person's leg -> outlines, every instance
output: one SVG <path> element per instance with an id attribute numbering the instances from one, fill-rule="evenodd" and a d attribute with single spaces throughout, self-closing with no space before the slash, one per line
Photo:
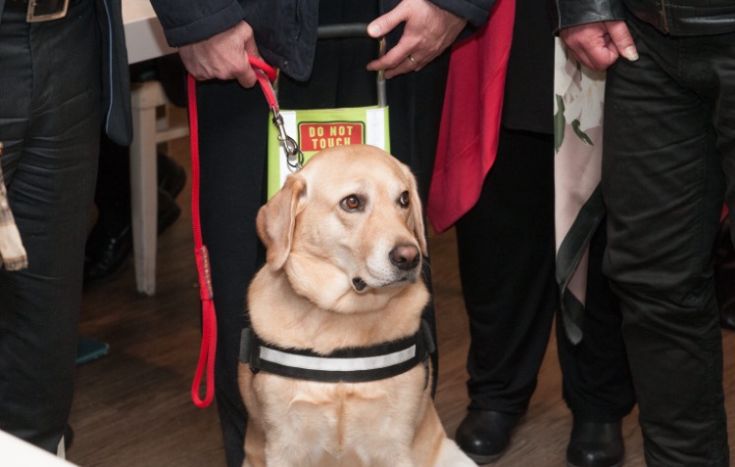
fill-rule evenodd
<path id="1" fill-rule="evenodd" d="M 269 123 L 266 103 L 258 87 L 246 90 L 234 82 L 200 82 L 197 91 L 199 118 L 201 183 L 201 218 L 204 243 L 209 250 L 217 319 L 218 336 L 215 374 L 216 398 L 223 435 L 227 465 L 231 467 L 240 467 L 244 459 L 243 444 L 247 417 L 237 382 L 240 333 L 247 323 L 245 298 L 248 284 L 263 260 L 255 228 L 255 219 L 258 209 L 264 201 L 264 190 L 267 130 Z"/>
<path id="2" fill-rule="evenodd" d="M 642 22 L 629 21 L 641 58 L 635 62 L 618 61 L 608 72 L 605 112 L 605 134 L 602 174 L 603 193 L 608 209 L 608 242 L 603 269 L 620 299 L 623 318 L 623 333 L 638 401 L 647 463 L 651 466 L 728 466 L 728 451 L 722 380 L 722 342 L 712 276 L 711 256 L 723 199 L 723 179 L 711 116 L 716 102 L 700 90 L 712 89 L 715 82 L 697 62 L 713 51 L 706 38 L 676 38 L 662 34 Z"/>
<path id="3" fill-rule="evenodd" d="M 29 268 L 18 272 L 0 271 L 0 428 L 54 453 L 65 428 L 71 406 L 78 317 L 81 303 L 83 248 L 95 182 L 100 124 L 100 58 L 94 4 L 89 0 L 72 1 L 68 18 L 52 22 L 30 25 L 25 23 L 23 10 L 7 7 L 0 28 L 0 138 L 7 151 L 1 160 L 6 176 L 10 204 L 28 254 Z"/>
<path id="4" fill-rule="evenodd" d="M 100 156 L 95 196 L 98 218 L 88 237 L 85 249 L 84 285 L 108 278 L 121 269 L 133 249 L 130 178 L 130 147 L 116 144 L 103 133 L 100 142 Z M 159 80 L 169 100 L 176 106 L 186 107 L 186 74 L 179 56 L 174 54 L 130 65 L 130 82 Z M 162 233 L 179 218 L 181 211 L 176 202 L 177 195 L 183 190 L 186 180 L 186 173 L 183 167 L 164 153 L 158 152 L 157 157 L 158 197 L 158 234 Z"/>
<path id="5" fill-rule="evenodd" d="M 458 429 L 456 438 L 461 448 L 479 462 L 489 462 L 501 455 L 509 441 L 511 431 L 523 413 L 536 386 L 537 373 L 547 346 L 551 324 L 557 305 L 557 291 L 554 276 L 553 161 L 552 136 L 520 131 L 502 129 L 497 159 L 486 179 L 478 203 L 456 224 L 460 275 L 470 327 L 470 347 L 467 359 L 467 367 L 470 378 L 467 385 L 470 398 L 469 412 Z"/>
<path id="6" fill-rule="evenodd" d="M 557 345 L 563 377 L 563 394 L 566 402 L 576 419 L 594 422 L 615 422 L 620 420 L 631 411 L 635 403 L 635 398 L 621 330 L 622 321 L 617 298 L 610 289 L 608 281 L 602 274 L 602 259 L 605 246 L 605 227 L 603 223 L 594 234 L 590 243 L 586 301 L 583 328 L 584 337 L 578 345 L 571 344 L 565 335 L 563 326 L 557 325 Z"/>
<path id="7" fill-rule="evenodd" d="M 98 222 L 115 232 L 130 224 L 130 176 L 129 147 L 116 144 L 103 134 L 100 140 L 100 157 L 97 182 L 95 190 L 95 201 L 100 215 Z"/>
<path id="8" fill-rule="evenodd" d="M 732 222 L 729 216 L 720 223 L 720 230 L 717 237 L 714 255 L 714 273 L 718 305 L 720 312 L 720 319 L 721 327 L 731 330 L 735 330 L 735 285 L 735 246 L 731 234 L 732 227 Z M 728 177 L 734 181 L 735 171 Z"/>
<path id="9" fill-rule="evenodd" d="M 724 275 L 731 278 L 735 277 L 735 141 L 735 70 L 731 67 L 723 66 L 723 64 L 735 62 L 735 39 L 732 34 L 720 37 L 716 51 L 720 56 L 720 60 L 712 60 L 713 71 L 718 76 L 717 80 L 719 84 L 715 99 L 717 103 L 714 118 L 714 124 L 717 135 L 716 146 L 722 158 L 722 165 L 726 178 L 726 200 L 728 207 L 729 222 L 722 222 L 722 229 L 730 235 L 729 249 L 725 247 L 723 270 Z M 733 290 L 733 282 L 726 282 L 727 291 L 723 293 L 720 305 L 724 305 L 729 309 L 728 313 L 731 320 L 731 327 L 735 330 L 735 294 Z"/>
<path id="10" fill-rule="evenodd" d="M 574 417 L 573 427 L 567 451 L 567 461 L 572 465 L 580 467 L 595 466 L 605 467 L 619 465 L 624 455 L 621 421 L 632 409 L 635 403 L 635 397 L 621 330 L 622 320 L 617 299 L 610 289 L 608 281 L 602 274 L 602 259 L 606 241 L 604 221 L 594 234 L 590 243 L 585 311 L 582 324 L 583 340 L 575 346 L 567 338 L 561 321 L 563 317 L 561 313 L 557 314 L 557 349 L 563 377 L 563 396 Z"/>
<path id="11" fill-rule="evenodd" d="M 553 158 L 551 150 L 551 136 L 502 129 L 497 159 L 486 179 L 478 203 L 456 224 L 460 272 L 465 304 L 470 320 L 471 343 L 468 358 L 470 409 L 491 410 L 519 414 L 524 413 L 536 385 L 537 372 L 544 354 L 556 305 L 556 289 L 553 272 L 554 248 L 553 213 Z"/>
<path id="12" fill-rule="evenodd" d="M 130 166 L 129 147 L 117 145 L 103 134 L 101 137 L 98 175 L 94 199 L 98 212 L 97 220 L 88 236 L 85 249 L 84 281 L 86 285 L 109 278 L 122 268 L 133 249 L 130 179 Z M 183 167 L 163 153 L 158 153 L 157 158 L 158 191 L 158 234 L 162 233 L 179 218 L 181 211 L 175 199 L 184 187 L 186 180 L 186 173 Z"/>

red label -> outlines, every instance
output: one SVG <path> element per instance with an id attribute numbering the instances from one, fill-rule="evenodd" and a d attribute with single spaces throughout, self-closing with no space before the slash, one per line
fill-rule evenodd
<path id="1" fill-rule="evenodd" d="M 303 151 L 318 151 L 332 147 L 364 143 L 364 134 L 362 122 L 328 122 L 324 123 L 299 123 L 299 143 Z"/>

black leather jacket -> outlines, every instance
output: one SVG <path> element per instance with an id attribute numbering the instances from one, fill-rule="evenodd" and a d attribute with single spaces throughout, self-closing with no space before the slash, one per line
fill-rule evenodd
<path id="1" fill-rule="evenodd" d="M 651 24 L 664 33 L 678 36 L 720 34 L 735 31 L 735 0 L 556 0 L 558 17 L 557 29 L 593 22 L 625 18 L 626 9 L 638 18 Z"/>
<path id="2" fill-rule="evenodd" d="M 163 26 L 167 41 L 174 47 L 200 41 L 232 27 L 239 21 L 245 20 L 253 29 L 259 51 L 267 61 L 294 79 L 307 80 L 311 71 L 317 35 L 319 0 L 152 0 L 153 6 Z M 486 22 L 494 0 L 429 0 L 434 4 L 465 19 L 473 26 L 480 26 Z M 385 0 L 380 3 L 384 12 L 391 9 L 400 1 L 396 0 Z"/>

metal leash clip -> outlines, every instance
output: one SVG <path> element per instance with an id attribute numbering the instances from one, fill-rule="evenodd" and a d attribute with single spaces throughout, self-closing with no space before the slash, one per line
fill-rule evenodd
<path id="1" fill-rule="evenodd" d="M 267 102 L 273 114 L 272 122 L 276 125 L 278 132 L 278 139 L 286 154 L 286 161 L 290 172 L 296 172 L 302 168 L 304 161 L 304 156 L 297 142 L 287 134 L 282 115 L 280 114 L 276 91 L 272 84 L 277 78 L 277 71 L 258 57 L 250 56 L 248 58 L 251 65 L 254 69 L 258 80 Z"/>
<path id="2" fill-rule="evenodd" d="M 286 153 L 286 160 L 289 171 L 293 173 L 301 169 L 304 163 L 304 156 L 297 142 L 287 134 L 282 116 L 277 108 L 272 107 L 273 117 L 272 121 L 276 125 L 279 134 L 278 139 Z"/>

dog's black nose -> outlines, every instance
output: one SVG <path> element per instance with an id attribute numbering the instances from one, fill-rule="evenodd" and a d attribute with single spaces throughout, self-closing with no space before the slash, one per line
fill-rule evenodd
<path id="1" fill-rule="evenodd" d="M 412 270 L 418 266 L 420 258 L 418 249 L 415 245 L 406 244 L 404 245 L 398 245 L 391 250 L 389 254 L 389 258 L 392 264 L 398 268 L 405 271 Z"/>

